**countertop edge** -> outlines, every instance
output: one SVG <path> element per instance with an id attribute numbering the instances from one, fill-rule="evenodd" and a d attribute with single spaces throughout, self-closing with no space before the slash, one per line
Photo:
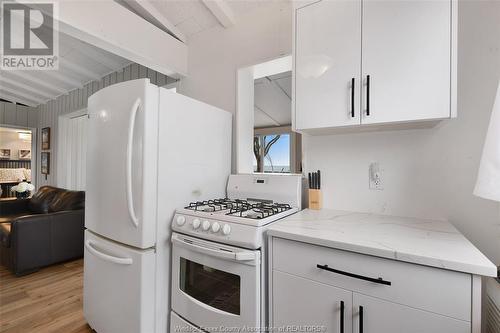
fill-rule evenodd
<path id="1" fill-rule="evenodd" d="M 497 277 L 497 267 L 492 264 L 491 266 L 474 265 L 451 261 L 444 261 L 439 259 L 421 256 L 409 253 L 403 253 L 358 245 L 333 240 L 317 239 L 319 238 L 273 229 L 267 231 L 267 237 L 277 237 L 306 243 L 319 246 L 348 251 L 365 255 L 367 255 L 414 264 L 426 266 L 469 274 L 491 277 Z"/>

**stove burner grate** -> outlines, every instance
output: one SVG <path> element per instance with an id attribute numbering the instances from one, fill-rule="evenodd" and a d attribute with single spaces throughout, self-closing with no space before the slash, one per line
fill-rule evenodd
<path id="1" fill-rule="evenodd" d="M 290 204 L 284 204 L 268 202 L 260 202 L 256 203 L 245 200 L 223 198 L 225 199 L 217 199 L 193 202 L 184 208 L 196 211 L 207 212 L 215 212 L 229 210 L 225 215 L 235 216 L 252 219 L 262 219 L 285 211 L 291 209 Z"/>

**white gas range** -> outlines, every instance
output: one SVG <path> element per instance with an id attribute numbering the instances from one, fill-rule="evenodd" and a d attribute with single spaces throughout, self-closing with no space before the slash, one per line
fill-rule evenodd
<path id="1" fill-rule="evenodd" d="M 209 200 L 191 203 L 185 207 L 177 210 L 172 223 L 173 232 L 172 237 L 173 250 L 172 255 L 172 295 L 171 332 L 201 329 L 212 332 L 225 332 L 229 329 L 240 328 L 254 329 L 266 326 L 266 253 L 265 230 L 274 222 L 299 210 L 301 205 L 301 175 L 241 174 L 229 176 L 227 188 L 227 198 Z"/>

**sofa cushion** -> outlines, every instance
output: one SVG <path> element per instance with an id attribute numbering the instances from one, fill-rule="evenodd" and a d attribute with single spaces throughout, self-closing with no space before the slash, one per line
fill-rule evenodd
<path id="1" fill-rule="evenodd" d="M 10 241 L 11 227 L 11 223 L 0 223 L 0 245 L 4 247 L 10 247 Z"/>
<path id="2" fill-rule="evenodd" d="M 84 209 L 85 199 L 85 191 L 71 191 L 65 190 L 56 194 L 49 206 L 49 212 L 55 212 L 71 210 L 75 210 Z"/>
<path id="3" fill-rule="evenodd" d="M 36 214 L 45 214 L 49 212 L 49 207 L 57 193 L 64 190 L 49 186 L 43 186 L 36 192 L 30 200 L 29 207 L 32 212 Z"/>
<path id="4" fill-rule="evenodd" d="M 31 215 L 28 213 L 24 213 L 20 214 L 13 214 L 2 216 L 0 216 L 0 224 L 5 223 L 9 223 L 11 222 L 18 217 L 29 215 Z"/>

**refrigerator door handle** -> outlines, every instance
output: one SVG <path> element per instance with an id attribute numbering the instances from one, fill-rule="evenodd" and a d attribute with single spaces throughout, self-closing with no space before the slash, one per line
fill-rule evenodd
<path id="1" fill-rule="evenodd" d="M 103 260 L 118 264 L 125 265 L 130 265 L 134 262 L 132 258 L 125 258 L 117 257 L 107 254 L 103 253 L 99 251 L 92 245 L 95 243 L 90 240 L 85 241 L 85 246 L 88 251 L 97 257 L 101 258 Z"/>
<path id="2" fill-rule="evenodd" d="M 133 105 L 131 111 L 128 130 L 128 136 L 126 156 L 127 159 L 126 164 L 126 178 L 127 202 L 129 215 L 133 224 L 137 229 L 139 222 L 135 212 L 134 206 L 132 186 L 132 151 L 135 122 L 137 113 L 139 110 L 141 102 L 140 98 L 138 98 Z"/>

